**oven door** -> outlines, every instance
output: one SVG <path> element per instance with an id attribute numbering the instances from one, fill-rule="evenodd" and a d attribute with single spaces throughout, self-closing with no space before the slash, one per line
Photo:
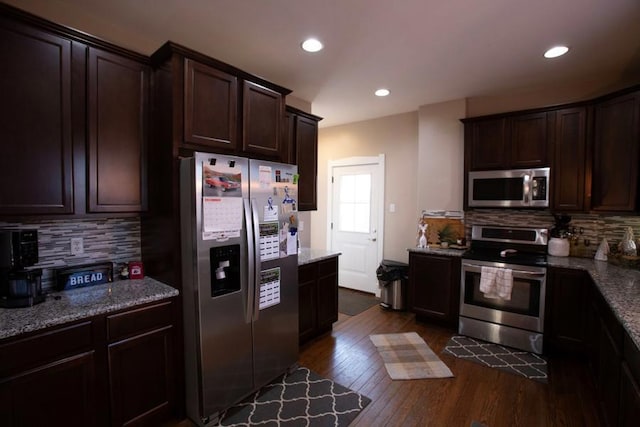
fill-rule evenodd
<path id="1" fill-rule="evenodd" d="M 544 306 L 546 287 L 546 268 L 501 263 L 470 260 L 463 259 L 461 279 L 461 298 L 460 315 L 497 324 L 543 333 L 544 317 Z M 512 269 L 513 275 L 513 287 L 510 300 L 486 298 L 480 290 L 481 266 Z"/>

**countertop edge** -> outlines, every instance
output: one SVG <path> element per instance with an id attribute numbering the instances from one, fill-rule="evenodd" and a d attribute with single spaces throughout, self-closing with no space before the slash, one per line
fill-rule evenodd
<path id="1" fill-rule="evenodd" d="M 320 261 L 339 256 L 343 253 L 337 251 L 318 249 L 305 248 L 301 248 L 298 257 L 298 266 L 300 266 Z"/>
<path id="2" fill-rule="evenodd" d="M 0 324 L 9 326 L 0 328 L 0 340 L 11 338 L 16 336 L 89 318 L 119 311 L 179 296 L 178 290 L 149 277 L 139 280 L 117 281 L 101 285 L 67 291 L 49 293 L 45 302 L 28 308 L 0 309 Z"/>

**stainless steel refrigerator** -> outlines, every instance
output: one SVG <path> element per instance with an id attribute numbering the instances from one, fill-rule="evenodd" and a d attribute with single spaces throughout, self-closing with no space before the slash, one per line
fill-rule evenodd
<path id="1" fill-rule="evenodd" d="M 221 412 L 296 365 L 298 354 L 297 221 L 297 167 L 290 165 L 208 153 L 195 153 L 193 157 L 181 159 L 181 208 L 186 400 L 187 416 L 201 427 L 215 422 Z"/>

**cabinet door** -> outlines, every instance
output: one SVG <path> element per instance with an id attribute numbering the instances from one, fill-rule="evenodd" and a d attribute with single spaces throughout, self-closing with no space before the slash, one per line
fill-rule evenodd
<path id="1" fill-rule="evenodd" d="M 516 116 L 509 118 L 510 130 L 510 162 L 509 167 L 513 168 L 540 167 L 548 166 L 547 153 L 547 113 L 543 112 Z"/>
<path id="2" fill-rule="evenodd" d="M 112 426 L 130 425 L 158 425 L 169 418 L 174 399 L 172 359 L 172 326 L 164 328 L 115 343 L 110 345 L 108 349 Z"/>
<path id="3" fill-rule="evenodd" d="M 553 268 L 549 270 L 547 286 L 547 316 L 545 330 L 552 349 L 559 352 L 567 352 L 581 355 L 585 349 L 586 311 L 584 307 L 588 307 L 589 284 L 587 278 L 582 270 L 570 270 Z"/>
<path id="4" fill-rule="evenodd" d="M 332 325 L 338 318 L 338 263 L 337 257 L 327 260 L 318 262 L 317 300 L 317 328 L 322 331 L 330 329 Z"/>
<path id="5" fill-rule="evenodd" d="M 317 210 L 317 160 L 318 121 L 304 117 L 296 116 L 295 139 L 296 161 L 298 167 L 299 180 L 298 185 L 298 209 L 301 211 Z"/>
<path id="6" fill-rule="evenodd" d="M 409 264 L 409 302 L 411 310 L 419 316 L 423 316 L 433 320 L 440 321 L 452 326 L 457 324 L 459 310 L 460 268 L 460 262 L 459 258 L 411 253 Z"/>
<path id="7" fill-rule="evenodd" d="M 506 138 L 507 134 L 506 121 L 503 117 L 498 119 L 490 119 L 470 123 L 465 126 L 465 140 L 469 141 L 470 169 L 473 170 L 498 169 L 505 168 L 508 161 L 509 155 L 507 151 Z"/>
<path id="8" fill-rule="evenodd" d="M 243 87 L 243 152 L 263 158 L 283 162 L 287 161 L 288 150 L 285 146 L 286 138 L 281 137 L 282 128 L 284 123 L 284 99 L 280 93 L 245 80 Z"/>
<path id="9" fill-rule="evenodd" d="M 317 300 L 317 284 L 316 280 L 317 276 L 317 265 L 314 263 L 304 265 L 299 267 L 298 274 L 299 322 L 299 342 L 303 342 L 311 338 L 315 332 L 317 324 L 317 316 L 316 312 Z"/>
<path id="10" fill-rule="evenodd" d="M 22 426 L 81 427 L 97 425 L 100 420 L 96 419 L 95 398 L 96 383 L 95 379 L 93 351 L 62 360 L 28 372 L 0 385 L 0 396 L 10 396 L 9 404 L 5 401 L 2 406 L 11 407 L 11 416 L 0 415 L 4 426 Z"/>
<path id="11" fill-rule="evenodd" d="M 637 206 L 638 170 L 640 143 L 640 92 L 636 92 L 596 104 L 594 111 L 593 167 L 592 178 L 592 209 L 598 211 L 633 211 Z"/>
<path id="12" fill-rule="evenodd" d="M 237 146 L 237 115 L 238 85 L 236 77 L 213 68 L 189 59 L 185 59 L 184 72 L 184 142 L 201 145 L 214 149 L 218 149 L 228 152 L 236 151 Z"/>
<path id="13" fill-rule="evenodd" d="M 88 121 L 89 127 L 88 160 L 88 171 L 89 187 L 88 208 L 89 212 L 139 212 L 146 209 L 146 157 L 149 93 L 149 67 L 136 61 L 90 47 L 88 70 Z"/>
<path id="14" fill-rule="evenodd" d="M 598 364 L 599 370 L 599 374 L 597 378 L 597 382 L 599 389 L 599 395 L 604 414 L 609 426 L 616 426 L 618 422 L 620 389 L 621 359 L 619 349 L 604 322 L 600 328 L 599 339 L 599 360 Z"/>
<path id="15" fill-rule="evenodd" d="M 4 185 L 0 186 L 0 214 L 56 214 L 73 213 L 71 111 L 71 41 L 60 37 L 0 19 L 0 55 L 2 62 L 0 69 L 0 139 L 2 143 L 0 154 L 0 168 Z"/>
<path id="16" fill-rule="evenodd" d="M 636 426 L 640 418 L 640 388 L 634 379 L 629 367 L 626 363 L 623 363 L 621 373 L 620 404 L 620 408 L 619 425 L 622 427 L 629 427 Z"/>
<path id="17" fill-rule="evenodd" d="M 552 193 L 552 208 L 559 211 L 584 211 L 586 136 L 586 107 L 559 110 L 553 113 L 555 125 L 553 147 L 554 158 L 551 183 Z"/>

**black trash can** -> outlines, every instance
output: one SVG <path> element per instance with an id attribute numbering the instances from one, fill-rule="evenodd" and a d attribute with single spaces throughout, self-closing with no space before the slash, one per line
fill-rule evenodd
<path id="1" fill-rule="evenodd" d="M 380 264 L 376 271 L 381 291 L 381 299 L 380 306 L 386 309 L 399 310 L 404 310 L 406 307 L 406 298 L 408 275 L 408 264 L 390 260 L 383 260 Z"/>

